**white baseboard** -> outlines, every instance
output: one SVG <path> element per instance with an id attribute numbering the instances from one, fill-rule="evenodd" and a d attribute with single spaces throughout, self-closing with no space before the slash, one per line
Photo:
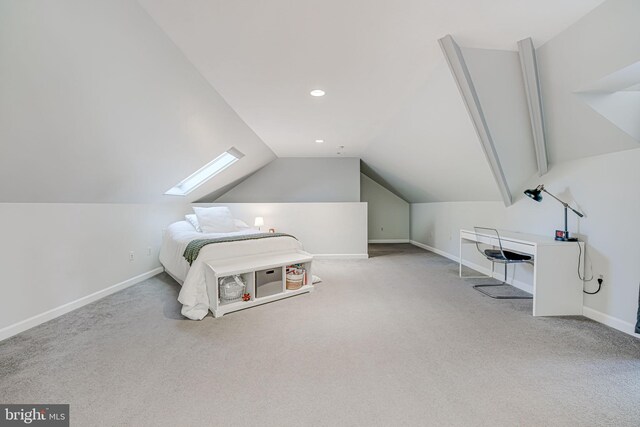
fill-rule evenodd
<path id="1" fill-rule="evenodd" d="M 459 262 L 459 257 L 453 255 L 425 244 L 419 242 L 417 241 L 411 240 L 408 242 L 413 245 L 434 253 L 435 253 L 444 257 L 452 260 L 456 262 Z"/>
<path id="2" fill-rule="evenodd" d="M 378 244 L 379 243 L 385 243 L 389 244 L 396 243 L 408 243 L 411 241 L 408 239 L 370 239 L 372 240 L 368 240 L 368 243 Z"/>
<path id="3" fill-rule="evenodd" d="M 640 339 L 640 334 L 635 334 L 635 325 L 633 324 L 617 318 L 598 311 L 589 307 L 583 306 L 583 316 L 584 316 L 595 321 L 606 325 Z"/>
<path id="4" fill-rule="evenodd" d="M 502 271 L 494 271 L 492 275 L 491 269 L 465 260 L 463 261 L 463 265 L 480 273 L 489 277 L 492 277 L 500 281 L 504 280 L 504 275 Z M 410 243 L 418 247 L 435 253 L 458 263 L 459 261 L 459 257 L 440 250 L 416 241 L 411 240 Z M 518 280 L 514 280 L 511 276 L 507 278 L 507 283 L 517 288 L 529 293 L 533 293 L 533 285 Z"/>
<path id="5" fill-rule="evenodd" d="M 635 334 L 635 325 L 585 306 L 583 306 L 583 316 L 621 331 L 635 337 L 640 338 L 640 334 Z M 447 253 L 416 241 L 411 240 L 410 243 L 416 246 L 432 252 L 459 263 L 459 257 Z M 462 264 L 487 276 L 491 276 L 490 269 L 466 261 Z M 515 281 L 515 283 L 509 282 L 510 284 L 529 293 L 533 292 L 532 286 L 526 283 Z M 503 276 L 494 274 L 494 278 L 502 280 Z"/>
<path id="6" fill-rule="evenodd" d="M 369 255 L 366 253 L 362 254 L 313 254 L 314 259 L 320 260 L 327 259 L 368 259 Z"/>
<path id="7" fill-rule="evenodd" d="M 0 329 L 0 341 L 4 340 L 17 334 L 46 322 L 88 304 L 131 286 L 156 275 L 164 271 L 161 266 L 150 271 L 91 294 L 42 313 L 24 320 Z"/>

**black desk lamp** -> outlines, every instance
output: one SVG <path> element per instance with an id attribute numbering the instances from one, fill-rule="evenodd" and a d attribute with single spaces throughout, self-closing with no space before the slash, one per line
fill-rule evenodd
<path id="1" fill-rule="evenodd" d="M 523 192 L 526 195 L 537 202 L 539 202 L 543 199 L 541 193 L 544 192 L 551 196 L 563 205 L 564 209 L 564 231 L 560 230 L 556 230 L 555 240 L 564 241 L 578 241 L 578 239 L 569 237 L 568 227 L 567 222 L 567 213 L 568 209 L 572 210 L 574 213 L 580 217 L 584 217 L 584 215 L 578 211 L 569 206 L 568 204 L 549 192 L 545 189 L 544 185 L 540 184 L 534 189 L 529 189 Z"/>

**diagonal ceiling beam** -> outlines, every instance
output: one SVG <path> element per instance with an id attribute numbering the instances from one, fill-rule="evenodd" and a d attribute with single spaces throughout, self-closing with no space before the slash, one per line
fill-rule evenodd
<path id="1" fill-rule="evenodd" d="M 547 173 L 548 169 L 548 159 L 546 149 L 546 142 L 542 102 L 535 49 L 531 38 L 527 38 L 519 41 L 518 46 L 519 55 L 522 71 L 529 111 L 538 168 L 538 175 L 541 176 Z"/>
<path id="2" fill-rule="evenodd" d="M 502 167 L 476 91 L 466 64 L 460 49 L 450 34 L 438 40 L 438 41 L 460 92 L 475 129 L 477 133 L 491 170 L 506 207 L 512 205 L 512 199 Z"/>

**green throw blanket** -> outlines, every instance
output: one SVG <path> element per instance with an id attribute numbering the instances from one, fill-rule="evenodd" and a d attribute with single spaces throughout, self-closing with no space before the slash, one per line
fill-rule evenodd
<path id="1" fill-rule="evenodd" d="M 294 236 L 284 233 L 260 233 L 256 234 L 238 235 L 234 236 L 208 239 L 196 239 L 188 243 L 183 255 L 190 265 L 191 265 L 198 256 L 201 249 L 205 246 L 211 244 L 239 241 L 253 240 L 276 237 L 291 237 L 297 240 Z"/>

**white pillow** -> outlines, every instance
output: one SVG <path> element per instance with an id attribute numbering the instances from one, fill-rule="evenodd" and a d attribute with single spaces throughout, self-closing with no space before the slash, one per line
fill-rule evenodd
<path id="1" fill-rule="evenodd" d="M 185 215 L 185 220 L 191 224 L 195 229 L 196 231 L 201 232 L 203 232 L 202 231 L 199 225 L 197 217 L 195 214 L 189 214 Z M 246 229 L 251 228 L 250 226 L 243 221 L 239 219 L 234 219 L 234 223 L 236 228 L 239 229 Z"/>
<path id="2" fill-rule="evenodd" d="M 197 218 L 195 214 L 189 214 L 185 215 L 185 220 L 189 222 L 198 232 L 202 232 L 202 230 L 200 228 Z"/>
<path id="3" fill-rule="evenodd" d="M 243 221 L 239 219 L 234 219 L 236 228 L 240 229 L 244 229 L 251 228 L 250 226 Z"/>
<path id="4" fill-rule="evenodd" d="M 205 233 L 223 233 L 237 231 L 234 221 L 234 219 L 228 207 L 209 207 L 211 208 L 194 207 L 193 209 L 197 218 L 200 229 Z"/>

